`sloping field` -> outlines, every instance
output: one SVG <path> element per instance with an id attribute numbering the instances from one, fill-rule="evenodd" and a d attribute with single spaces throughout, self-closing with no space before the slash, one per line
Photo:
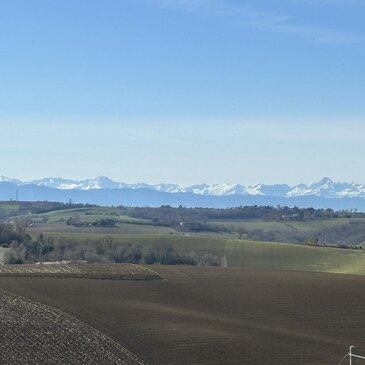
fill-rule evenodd
<path id="1" fill-rule="evenodd" d="M 317 247 L 305 245 L 268 242 L 249 241 L 227 240 L 225 250 L 227 257 L 227 265 L 231 267 L 240 267 L 275 270 L 288 270 L 320 272 L 343 273 L 365 275 L 365 252 L 362 250 L 329 248 L 327 247 Z"/>
<path id="2" fill-rule="evenodd" d="M 5 364 L 108 364 L 132 365 L 143 364 L 145 363 L 117 343 L 93 328 L 58 310 L 39 304 L 31 302 L 17 296 L 0 293 L 0 322 L 1 340 L 0 363 Z"/>
<path id="3" fill-rule="evenodd" d="M 57 243 L 61 240 L 74 240 L 81 243 L 96 240 L 100 240 L 111 239 L 113 242 L 122 244 L 125 243 L 132 243 L 138 245 L 142 245 L 151 246 L 155 243 L 168 243 L 177 248 L 188 250 L 196 249 L 207 250 L 224 250 L 226 239 L 219 238 L 205 237 L 194 235 L 177 235 L 143 234 L 106 234 L 84 233 L 71 233 L 49 232 L 45 231 L 44 234 L 45 238 L 53 238 L 55 243 Z"/>
<path id="4" fill-rule="evenodd" d="M 79 263 L 42 263 L 44 264 L 4 265 L 0 265 L 0 277 L 48 277 L 69 278 L 73 278 L 121 280 L 162 280 L 163 278 L 153 270 L 139 265 L 129 264 L 101 264 L 97 263 L 93 264 Z"/>
<path id="5" fill-rule="evenodd" d="M 364 222 L 364 218 L 334 218 L 330 219 L 307 220 L 301 221 L 275 221 L 253 220 L 219 221 L 212 221 L 212 223 L 222 227 L 232 228 L 237 232 L 240 228 L 242 229 L 251 230 L 258 229 L 266 231 L 282 231 L 286 232 L 297 231 L 312 231 L 314 232 L 321 229 L 332 228 L 337 226 L 350 224 L 353 222 Z"/>
<path id="6" fill-rule="evenodd" d="M 228 364 L 259 364 L 284 365 L 338 364 L 350 345 L 357 345 L 359 354 L 365 354 L 364 332 L 365 326 L 364 304 L 365 300 L 365 277 L 361 276 L 300 272 L 290 272 L 224 268 L 152 266 L 167 280 L 159 281 L 106 281 L 75 279 L 66 280 L 51 278 L 0 278 L 0 287 L 65 311 L 109 336 L 152 365 L 171 364 Z"/>

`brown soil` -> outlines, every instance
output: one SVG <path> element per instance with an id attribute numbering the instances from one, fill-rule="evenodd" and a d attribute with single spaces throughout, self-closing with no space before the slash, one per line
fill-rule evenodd
<path id="1" fill-rule="evenodd" d="M 0 277 L 36 277 L 49 278 L 53 277 L 58 278 L 78 278 L 108 280 L 162 280 L 163 278 L 157 273 L 149 268 L 133 264 L 124 264 L 96 263 L 92 264 L 82 263 L 43 263 L 41 264 L 7 265 L 0 265 Z"/>
<path id="2" fill-rule="evenodd" d="M 288 364 L 338 364 L 350 345 L 357 345 L 360 353 L 365 355 L 365 277 L 348 275 L 250 270 L 243 269 L 153 266 L 152 268 L 168 280 L 161 281 L 102 281 L 78 279 L 26 278 L 0 278 L 0 287 L 40 302 L 60 308 L 103 332 L 152 365 L 157 364 Z"/>
<path id="3" fill-rule="evenodd" d="M 0 323 L 1 339 L 0 364 L 12 364 L 94 364 L 127 365 L 143 365 L 144 363 L 120 345 L 93 328 L 60 311 L 38 303 L 34 303 L 17 296 L 0 293 Z"/>

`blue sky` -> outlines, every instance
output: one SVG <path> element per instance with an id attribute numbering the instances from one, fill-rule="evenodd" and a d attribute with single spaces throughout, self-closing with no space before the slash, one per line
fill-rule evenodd
<path id="1" fill-rule="evenodd" d="M 83 178 L 101 175 L 128 182 L 173 182 L 185 185 L 202 182 L 215 183 L 233 182 L 242 184 L 285 182 L 289 183 L 308 182 L 329 176 L 337 180 L 365 182 L 362 158 L 365 153 L 364 135 L 365 97 L 365 3 L 361 0 L 131 0 L 3 0 L 0 4 L 0 174 L 25 179 L 52 176 Z"/>

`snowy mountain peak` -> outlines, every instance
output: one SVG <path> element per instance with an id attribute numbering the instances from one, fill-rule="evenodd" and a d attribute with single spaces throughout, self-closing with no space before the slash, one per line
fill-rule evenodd
<path id="1" fill-rule="evenodd" d="M 325 188 L 329 188 L 333 186 L 334 184 L 334 183 L 330 178 L 326 177 L 324 177 L 318 182 L 310 184 L 309 186 L 312 187 L 319 188 L 317 187 Z"/>
<path id="2" fill-rule="evenodd" d="M 17 185 L 21 183 L 21 181 L 16 179 L 14 179 L 4 176 L 0 176 L 0 182 L 7 182 L 17 184 Z"/>
<path id="3" fill-rule="evenodd" d="M 321 184 L 326 184 L 333 183 L 333 181 L 328 177 L 323 177 L 320 181 Z"/>

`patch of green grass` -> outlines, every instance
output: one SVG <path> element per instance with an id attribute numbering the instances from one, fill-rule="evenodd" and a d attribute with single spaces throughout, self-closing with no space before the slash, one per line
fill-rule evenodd
<path id="1" fill-rule="evenodd" d="M 310 246 L 306 245 L 291 244 L 267 242 L 228 240 L 226 243 L 225 249 L 227 256 L 227 266 L 234 266 L 278 270 L 286 270 L 339 273 L 365 274 L 365 253 L 361 250 L 342 249 Z"/>
<path id="2" fill-rule="evenodd" d="M 339 218 L 335 219 L 324 219 L 318 220 L 296 221 L 264 221 L 260 220 L 224 221 L 218 221 L 210 222 L 220 226 L 221 226 L 237 232 L 240 229 L 245 229 L 249 231 L 255 230 L 287 232 L 300 231 L 310 232 L 311 231 L 317 231 L 323 229 L 330 228 L 346 224 L 349 224 L 354 221 L 365 222 L 365 218 Z"/>
<path id="3" fill-rule="evenodd" d="M 2 202 L 4 203 L 0 203 L 0 209 L 4 210 L 5 211 L 13 212 L 19 210 L 20 206 L 18 203 L 8 202 L 10 203 L 6 203 Z"/>
<path id="4" fill-rule="evenodd" d="M 46 218 L 50 223 L 65 221 L 70 218 L 74 218 L 76 217 L 85 222 L 91 222 L 95 221 L 99 219 L 112 219 L 120 222 L 127 223 L 131 222 L 140 223 L 149 223 L 149 221 L 141 219 L 135 218 L 120 214 L 120 212 L 117 208 L 99 207 L 92 207 L 88 208 L 77 208 L 69 209 L 55 210 L 50 212 L 39 214 L 34 214 L 30 216 L 37 221 L 41 221 Z"/>

